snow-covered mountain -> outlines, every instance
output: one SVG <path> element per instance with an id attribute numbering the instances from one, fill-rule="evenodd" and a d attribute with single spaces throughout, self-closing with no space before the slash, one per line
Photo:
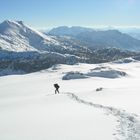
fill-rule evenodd
<path id="1" fill-rule="evenodd" d="M 120 49 L 132 51 L 140 51 L 140 40 L 134 38 L 128 35 L 129 34 L 121 33 L 120 31 L 116 30 L 94 30 L 89 28 L 77 27 L 59 27 L 51 30 L 48 34 L 55 35 L 55 36 L 59 36 L 63 37 L 64 36 L 68 36 L 76 40 L 74 41 L 78 41 L 83 45 L 89 48 L 96 49 L 112 47 L 115 48 L 113 47 Z"/>
<path id="2" fill-rule="evenodd" d="M 62 26 L 54 28 L 48 32 L 48 34 L 53 35 L 61 36 L 59 35 L 63 36 L 67 36 L 65 35 L 70 36 L 75 36 L 83 32 L 89 31 L 93 31 L 93 29 L 84 27 L 76 26 L 69 27 L 65 26 Z"/>
<path id="3" fill-rule="evenodd" d="M 80 39 L 78 41 L 78 37 L 83 33 L 79 34 L 80 32 L 84 32 L 85 34 L 85 31 L 91 32 L 89 28 L 86 28 L 74 27 L 70 29 L 69 34 L 77 34 L 74 39 L 70 36 L 63 36 L 59 37 L 59 36 L 46 35 L 32 28 L 25 24 L 21 21 L 9 21 L 7 20 L 0 24 L 0 75 L 16 74 L 23 73 L 28 73 L 37 71 L 51 67 L 52 65 L 59 64 L 65 64 L 86 63 L 100 63 L 112 61 L 119 59 L 136 55 L 136 53 L 131 52 L 127 51 L 123 51 L 119 49 L 113 48 L 106 48 L 94 49 L 89 47 L 87 42 L 86 44 L 83 38 L 81 42 Z M 89 43 L 91 44 L 90 40 Z M 89 37 L 88 34 L 87 37 Z"/>
<path id="4" fill-rule="evenodd" d="M 46 35 L 45 35 L 38 31 L 26 25 L 21 21 L 11 21 L 7 20 L 0 24 L 0 48 L 4 50 L 20 52 L 23 51 L 40 51 L 49 50 L 50 47 L 59 46 L 60 48 L 59 42 Z"/>

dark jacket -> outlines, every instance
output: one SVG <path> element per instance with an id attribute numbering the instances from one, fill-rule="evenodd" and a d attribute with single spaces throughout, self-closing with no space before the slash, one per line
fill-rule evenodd
<path id="1" fill-rule="evenodd" d="M 54 87 L 57 89 L 59 89 L 60 86 L 58 84 L 54 84 Z"/>

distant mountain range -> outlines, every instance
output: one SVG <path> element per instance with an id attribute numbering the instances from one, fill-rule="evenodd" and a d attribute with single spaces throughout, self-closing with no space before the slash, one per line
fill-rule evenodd
<path id="1" fill-rule="evenodd" d="M 89 48 L 95 49 L 106 48 L 115 48 L 132 51 L 140 51 L 140 40 L 137 39 L 127 34 L 119 32 L 118 30 L 111 30 L 99 31 L 88 28 L 78 27 L 69 27 L 63 26 L 61 27 L 55 28 L 51 30 L 48 34 L 50 35 L 62 37 L 63 36 L 67 36 L 72 37 L 70 38 L 77 41 L 81 44 L 88 47 Z"/>
<path id="2" fill-rule="evenodd" d="M 120 31 L 124 33 L 128 34 L 133 37 L 139 40 L 140 40 L 140 28 L 138 27 L 130 27 L 128 28 L 123 28 L 117 29 Z"/>
<path id="3" fill-rule="evenodd" d="M 21 21 L 12 21 L 6 20 L 0 24 L 0 75 L 3 75 L 17 73 L 27 73 L 36 71 L 48 68 L 55 64 L 74 64 L 79 62 L 84 63 L 99 63 L 111 61 L 127 57 L 139 55 L 139 52 L 133 52 L 140 50 L 140 41 L 131 37 L 131 36 L 122 33 L 116 30 L 100 31 L 96 31 L 92 29 L 88 28 L 78 27 L 72 27 L 70 28 L 65 26 L 56 28 L 51 30 L 50 32 L 45 34 L 38 31 L 32 28 L 25 24 Z"/>
<path id="4" fill-rule="evenodd" d="M 90 33 L 90 31 L 94 31 L 94 29 L 90 28 L 88 28 L 77 26 L 70 27 L 66 26 L 59 26 L 61 27 L 54 28 L 51 30 L 49 32 L 50 35 L 63 36 L 76 36 L 81 33 L 89 31 Z"/>

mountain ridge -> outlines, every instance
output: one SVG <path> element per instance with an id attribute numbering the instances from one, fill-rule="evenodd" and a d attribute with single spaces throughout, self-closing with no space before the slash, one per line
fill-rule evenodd
<path id="1" fill-rule="evenodd" d="M 32 28 L 25 24 L 21 21 L 11 21 L 7 20 L 0 24 L 0 75 L 7 75 L 13 73 L 14 74 L 22 72 L 23 73 L 29 73 L 49 68 L 53 65 L 58 64 L 70 64 L 72 65 L 78 63 L 103 63 L 137 55 L 139 55 L 139 53 L 121 49 L 114 46 L 112 46 L 101 44 L 102 47 L 96 45 L 96 48 L 92 47 L 93 43 L 89 41 L 89 31 L 92 35 L 92 32 L 96 33 L 97 31 L 92 30 L 92 31 L 88 28 L 72 27 L 71 29 L 75 31 L 69 33 L 76 33 L 74 37 L 68 36 L 56 36 L 48 34 L 46 35 Z M 85 41 L 85 33 L 88 29 L 88 42 Z M 81 35 L 83 35 L 83 39 L 81 40 Z M 115 32 L 121 34 L 117 31 L 112 31 Z M 113 32 L 109 31 L 107 32 Z"/>
<path id="2" fill-rule="evenodd" d="M 121 33 L 120 31 L 115 29 L 109 30 L 95 30 L 88 28 L 84 28 L 82 26 L 80 30 L 79 27 L 75 27 L 76 29 L 80 31 L 76 34 L 74 34 L 72 30 L 73 30 L 74 27 L 62 27 L 58 27 L 51 30 L 48 34 L 61 37 L 66 36 L 68 36 L 77 41 L 82 42 L 80 43 L 87 47 L 90 48 L 96 49 L 99 48 L 116 47 L 115 48 L 127 50 L 132 51 L 140 51 L 140 40 L 136 39 L 125 33 Z M 64 29 L 64 33 L 63 31 Z"/>
<path id="3" fill-rule="evenodd" d="M 4 50 L 15 51 L 40 51 L 44 50 L 44 51 L 49 49 L 49 46 L 53 45 L 56 46 L 60 43 L 50 37 L 26 25 L 21 21 L 11 21 L 7 20 L 0 24 L 0 44 L 1 48 L 6 49 Z"/>

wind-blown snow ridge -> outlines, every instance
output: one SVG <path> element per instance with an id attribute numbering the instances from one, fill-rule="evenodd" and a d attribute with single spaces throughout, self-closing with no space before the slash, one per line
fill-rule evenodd
<path id="1" fill-rule="evenodd" d="M 105 110 L 107 113 L 112 115 L 116 117 L 117 117 L 119 125 L 118 124 L 117 129 L 118 133 L 113 135 L 116 135 L 116 139 L 119 140 L 140 140 L 140 121 L 138 120 L 136 115 L 134 114 L 127 113 L 125 110 L 121 110 L 113 107 L 105 106 L 99 104 L 95 104 L 91 102 L 87 101 L 84 100 L 79 98 L 78 96 L 73 93 L 63 93 L 66 94 L 71 98 L 80 103 L 82 103 L 86 105 L 92 106 L 97 108 Z M 119 139 L 118 137 L 119 134 Z"/>

